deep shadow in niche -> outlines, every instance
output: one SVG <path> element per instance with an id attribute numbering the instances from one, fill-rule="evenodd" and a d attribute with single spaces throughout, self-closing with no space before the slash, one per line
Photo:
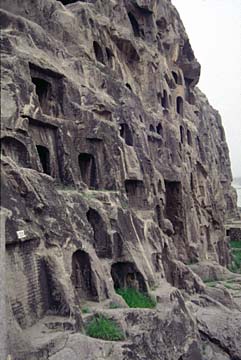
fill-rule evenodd
<path id="1" fill-rule="evenodd" d="M 48 148 L 44 146 L 40 145 L 36 145 L 36 146 L 38 153 L 40 161 L 42 166 L 43 172 L 47 174 L 47 175 L 51 175 L 50 158 L 50 154 Z"/>
<path id="2" fill-rule="evenodd" d="M 188 128 L 187 133 L 187 139 L 188 145 L 190 145 L 191 147 L 192 143 L 192 138 L 190 130 Z"/>
<path id="3" fill-rule="evenodd" d="M 128 262 L 118 262 L 114 264 L 113 264 L 111 268 L 111 274 L 114 284 L 114 289 L 130 288 L 134 288 L 142 292 L 147 292 L 147 289 L 143 275 L 138 271 L 134 263 Z"/>
<path id="4" fill-rule="evenodd" d="M 94 244 L 93 244 L 96 251 L 98 257 L 103 258 L 111 258 L 112 256 L 112 245 L 110 236 L 107 232 L 106 227 L 106 225 L 99 213 L 95 210 L 91 208 L 90 208 L 86 214 L 88 222 L 89 222 L 93 230 L 94 234 Z"/>
<path id="5" fill-rule="evenodd" d="M 95 160 L 94 156 L 90 154 L 86 153 L 80 153 L 78 159 L 81 176 L 83 182 L 91 189 L 98 189 L 97 182 L 97 174 Z"/>
<path id="6" fill-rule="evenodd" d="M 159 123 L 156 128 L 156 130 L 159 135 L 163 136 L 163 128 L 161 124 L 162 123 Z"/>
<path id="7" fill-rule="evenodd" d="M 155 129 L 153 125 L 151 124 L 149 128 L 149 129 L 151 132 L 155 132 Z"/>
<path id="8" fill-rule="evenodd" d="M 164 109 L 167 109 L 168 107 L 168 95 L 166 90 L 163 91 L 163 96 L 161 98 L 161 104 Z"/>
<path id="9" fill-rule="evenodd" d="M 141 208 L 144 207 L 145 203 L 145 188 L 142 180 L 133 180 L 129 179 L 131 180 L 125 180 L 125 189 L 128 197 L 129 203 L 129 205 L 137 208 Z"/>
<path id="10" fill-rule="evenodd" d="M 131 12 L 128 12 L 128 15 L 130 22 L 131 23 L 134 35 L 134 36 L 139 37 L 140 37 L 140 28 L 138 22 L 135 17 Z"/>
<path id="11" fill-rule="evenodd" d="M 79 300 L 83 299 L 88 300 L 97 300 L 98 296 L 91 266 L 89 254 L 81 250 L 77 250 L 72 257 L 72 272 L 71 279 L 75 290 Z"/>
<path id="12" fill-rule="evenodd" d="M 128 125 L 129 124 L 123 123 L 119 125 L 119 132 L 120 136 L 124 139 L 126 144 L 130 146 L 133 146 L 133 140 L 132 133 Z"/>
<path id="13" fill-rule="evenodd" d="M 12 137 L 5 137 L 1 139 L 1 153 L 6 156 L 8 156 L 18 164 L 19 166 L 24 167 L 30 167 L 30 159 L 28 151 L 26 147 L 23 143 Z"/>
<path id="14" fill-rule="evenodd" d="M 40 106 L 42 110 L 44 113 L 48 113 L 49 108 L 49 104 L 52 99 L 51 100 L 52 94 L 52 89 L 51 84 L 47 81 L 43 79 L 35 77 L 32 77 L 32 81 L 35 86 L 36 93 L 38 97 Z"/>
<path id="15" fill-rule="evenodd" d="M 184 131 L 183 126 L 180 126 L 180 138 L 182 145 L 184 142 Z"/>
<path id="16" fill-rule="evenodd" d="M 101 64 L 105 64 L 104 57 L 104 55 L 101 47 L 98 42 L 94 41 L 93 44 L 94 51 L 95 55 L 97 61 L 103 63 Z"/>
<path id="17" fill-rule="evenodd" d="M 80 2 L 78 1 L 86 2 L 82 0 L 60 0 L 63 5 L 67 5 L 73 3 Z"/>
<path id="18" fill-rule="evenodd" d="M 175 231 L 175 232 L 178 236 L 182 237 L 183 233 L 184 211 L 183 207 L 182 194 L 182 189 L 181 182 L 177 181 L 171 181 L 165 180 L 166 196 L 165 216 L 171 221 L 174 227 Z"/>
<path id="19" fill-rule="evenodd" d="M 177 113 L 181 115 L 182 117 L 183 115 L 183 101 L 182 97 L 178 96 L 176 99 L 176 109 Z"/>

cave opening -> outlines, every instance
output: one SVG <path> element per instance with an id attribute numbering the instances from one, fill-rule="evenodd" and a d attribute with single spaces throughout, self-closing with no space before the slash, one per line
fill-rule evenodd
<path id="1" fill-rule="evenodd" d="M 157 132 L 159 135 L 163 136 L 163 128 L 161 123 L 159 123 L 156 128 Z"/>
<path id="2" fill-rule="evenodd" d="M 96 165 L 94 156 L 88 153 L 80 153 L 78 158 L 80 171 L 82 180 L 90 189 L 96 189 L 98 188 L 97 183 L 97 176 Z"/>
<path id="3" fill-rule="evenodd" d="M 183 219 L 184 215 L 183 210 L 182 189 L 181 182 L 177 181 L 173 181 L 165 180 L 166 198 L 165 214 L 167 218 L 171 221 L 174 227 L 176 235 L 181 238 L 183 234 Z"/>
<path id="4" fill-rule="evenodd" d="M 191 132 L 188 128 L 187 133 L 187 139 L 188 145 L 190 145 L 191 147 L 192 143 L 192 139 Z"/>
<path id="5" fill-rule="evenodd" d="M 106 225 L 104 221 L 98 212 L 94 209 L 90 208 L 87 213 L 86 215 L 87 219 L 91 226 L 93 230 L 94 236 L 94 244 L 93 244 L 96 251 L 98 257 L 103 258 L 111 258 L 112 256 L 112 246 L 111 239 L 109 235 L 106 230 Z"/>
<path id="6" fill-rule="evenodd" d="M 163 96 L 161 98 L 161 104 L 164 109 L 168 108 L 168 95 L 166 90 L 163 91 Z"/>
<path id="7" fill-rule="evenodd" d="M 44 113 L 46 111 L 49 105 L 48 103 L 51 98 L 52 89 L 51 88 L 51 84 L 47 81 L 41 78 L 33 77 L 32 76 L 32 81 L 35 86 L 35 90 L 38 97 L 40 106 Z"/>
<path id="8" fill-rule="evenodd" d="M 44 146 L 40 145 L 36 145 L 36 146 L 38 153 L 41 165 L 42 165 L 43 172 L 48 175 L 51 175 L 50 158 L 50 154 L 48 148 Z"/>
<path id="9" fill-rule="evenodd" d="M 111 270 L 111 275 L 114 283 L 114 287 L 117 291 L 117 289 L 129 288 L 133 288 L 142 292 L 147 292 L 147 289 L 143 275 L 138 271 L 134 263 L 128 262 L 117 262 L 112 265 Z"/>
<path id="10" fill-rule="evenodd" d="M 145 188 L 142 180 L 125 180 L 125 188 L 128 198 L 130 206 L 136 207 L 140 207 L 140 208 L 144 206 L 145 198 Z"/>
<path id="11" fill-rule="evenodd" d="M 182 97 L 178 96 L 176 99 L 176 109 L 177 113 L 181 115 L 182 117 L 183 115 L 183 101 Z"/>
<path id="12" fill-rule="evenodd" d="M 184 142 L 184 129 L 182 125 L 180 127 L 180 138 L 182 145 Z"/>
<path id="13" fill-rule="evenodd" d="M 130 22 L 131 23 L 134 35 L 134 36 L 139 37 L 140 37 L 140 28 L 138 22 L 135 17 L 131 12 L 128 12 L 128 15 Z"/>
<path id="14" fill-rule="evenodd" d="M 126 144 L 129 146 L 133 146 L 133 140 L 132 133 L 128 125 L 129 124 L 123 123 L 119 125 L 119 132 L 120 136 L 124 139 Z"/>
<path id="15" fill-rule="evenodd" d="M 77 250 L 72 256 L 72 273 L 71 278 L 73 285 L 74 289 L 75 289 L 77 294 L 80 299 L 91 300 L 97 300 L 98 294 L 97 292 L 92 270 L 91 265 L 89 254 L 81 250 Z"/>
<path id="16" fill-rule="evenodd" d="M 97 61 L 103 64 L 105 64 L 104 57 L 104 55 L 101 47 L 97 41 L 95 41 L 94 40 L 93 45 L 95 56 Z"/>

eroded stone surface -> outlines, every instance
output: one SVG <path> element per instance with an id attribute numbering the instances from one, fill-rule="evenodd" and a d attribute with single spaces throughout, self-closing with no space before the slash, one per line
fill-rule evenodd
<path id="1" fill-rule="evenodd" d="M 235 193 L 231 186 L 232 179 L 227 145 L 220 117 L 197 87 L 200 69 L 177 11 L 168 0 L 156 1 L 133 0 L 32 1 L 2 0 L 1 5 L 2 45 L 2 120 L 1 124 L 2 178 L 2 205 L 13 213 L 6 223 L 7 314 L 9 321 L 9 351 L 14 359 L 57 359 L 66 358 L 87 359 L 87 353 L 97 342 L 101 348 L 94 347 L 93 359 L 144 359 L 149 358 L 173 360 L 206 359 L 200 344 L 211 341 L 210 326 L 202 327 L 209 339 L 201 339 L 194 315 L 186 308 L 185 301 L 191 299 L 202 308 L 207 306 L 207 302 L 196 298 L 205 293 L 205 285 L 188 265 L 207 262 L 227 266 L 230 259 L 224 225 L 226 217 L 238 218 Z M 80 308 L 87 302 L 102 304 L 108 300 L 123 304 L 114 291 L 117 286 L 129 286 L 154 293 L 158 301 L 157 312 L 143 313 L 139 311 L 135 320 L 130 325 L 131 313 L 122 320 L 130 327 L 127 344 L 110 344 L 88 338 L 84 335 L 71 333 L 84 331 Z M 51 338 L 49 344 L 42 333 L 41 320 L 51 315 L 71 318 L 71 327 Z M 227 353 L 216 344 L 208 344 L 208 356 L 219 357 L 240 356 L 239 352 Z M 228 301 L 222 301 L 224 314 L 233 303 L 228 297 Z M 219 304 L 221 291 L 212 300 Z M 74 350 L 85 344 L 82 354 Z M 162 306 L 166 314 L 163 319 L 159 312 Z M 34 337 L 28 336 L 30 329 L 34 329 Z M 123 312 L 115 310 L 118 318 Z M 213 265 L 207 266 L 209 275 Z"/>

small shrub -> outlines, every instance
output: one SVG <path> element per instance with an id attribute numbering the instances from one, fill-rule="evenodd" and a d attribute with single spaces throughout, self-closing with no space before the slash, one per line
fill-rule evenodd
<path id="1" fill-rule="evenodd" d="M 95 338 L 99 338 L 105 340 L 113 341 L 117 341 L 124 340 L 124 335 L 122 331 L 115 322 L 109 319 L 104 316 L 99 316 L 97 317 L 96 317 L 87 325 L 86 330 L 86 334 L 91 337 Z"/>
<path id="2" fill-rule="evenodd" d="M 82 313 L 85 314 L 91 313 L 91 311 L 89 307 L 85 306 L 83 306 L 81 310 Z"/>
<path id="3" fill-rule="evenodd" d="M 123 307 L 121 305 L 115 302 L 111 302 L 109 306 L 109 309 L 117 309 Z"/>
<path id="4" fill-rule="evenodd" d="M 125 301 L 130 308 L 154 308 L 156 305 L 156 301 L 147 294 L 142 293 L 139 291 L 135 289 L 131 288 L 127 288 L 125 289 L 117 289 L 116 292 L 121 296 L 122 296 Z"/>

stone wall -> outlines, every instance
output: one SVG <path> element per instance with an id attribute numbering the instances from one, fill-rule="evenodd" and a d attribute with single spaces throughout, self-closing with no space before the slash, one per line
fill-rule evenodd
<path id="1" fill-rule="evenodd" d="M 228 150 L 220 117 L 197 87 L 201 70 L 177 11 L 168 0 L 156 1 L 69 1 L 67 6 L 64 1 L 49 0 L 45 2 L 25 0 L 20 6 L 18 0 L 2 0 L 1 15 L 3 45 L 2 64 L 2 129 L 1 133 L 3 206 L 12 211 L 12 217 L 6 223 L 6 245 L 9 315 L 23 331 L 51 311 L 60 315 L 73 313 L 87 297 L 97 301 L 115 298 L 115 283 L 127 284 L 129 277 L 139 282 L 140 289 L 146 291 L 156 286 L 164 279 L 172 285 L 191 293 L 200 289 L 194 274 L 188 269 L 187 264 L 204 261 L 216 261 L 225 266 L 230 262 L 224 224 L 226 215 L 233 216 L 237 213 L 235 194 L 231 187 L 232 180 Z M 17 236 L 18 230 L 24 230 L 26 237 L 21 241 Z M 84 262 L 76 261 L 78 251 L 84 253 Z M 120 277 L 117 269 L 123 269 L 124 278 Z"/>

